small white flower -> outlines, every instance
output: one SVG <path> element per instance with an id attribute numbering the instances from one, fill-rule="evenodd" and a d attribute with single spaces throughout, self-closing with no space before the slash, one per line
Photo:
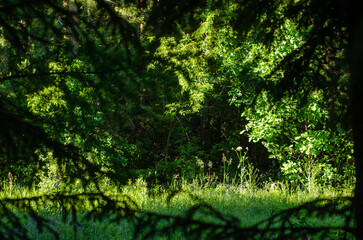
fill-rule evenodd
<path id="1" fill-rule="evenodd" d="M 240 146 L 239 145 L 236 149 L 236 151 L 242 151 L 242 147 Z"/>

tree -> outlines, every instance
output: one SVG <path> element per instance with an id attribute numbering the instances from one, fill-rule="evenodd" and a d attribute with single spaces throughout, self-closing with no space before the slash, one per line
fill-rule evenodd
<path id="1" fill-rule="evenodd" d="M 21 178 L 28 186 L 37 185 L 39 174 L 52 163 L 57 169 L 57 180 L 67 183 L 57 194 L 30 198 L 1 200 L 1 238 L 11 238 L 15 236 L 24 239 L 28 238 L 25 228 L 20 226 L 17 218 L 12 213 L 12 207 L 26 211 L 43 226 L 50 228 L 46 220 L 37 213 L 34 207 L 47 202 L 58 202 L 65 214 L 70 213 L 77 202 L 87 203 L 105 201 L 110 203 L 104 212 L 115 210 L 120 202 L 106 196 L 100 186 L 98 179 L 106 177 L 120 184 L 126 183 L 131 176 L 130 168 L 126 167 L 129 153 L 134 151 L 134 145 L 127 142 L 123 136 L 115 135 L 112 127 L 117 125 L 119 118 L 114 113 L 122 107 L 121 97 L 133 103 L 135 99 L 139 100 L 137 89 L 140 75 L 135 74 L 142 63 L 137 59 L 137 65 L 134 56 L 136 52 L 141 52 L 140 41 L 133 26 L 122 18 L 112 6 L 102 1 L 96 2 L 88 1 L 79 6 L 78 19 L 63 1 L 3 1 L 0 8 L 1 53 L 0 94 L 0 116 L 1 120 L 0 141 L 2 145 L 0 152 L 1 173 L 11 172 Z M 135 209 L 130 201 L 125 199 L 126 208 L 118 212 L 124 214 L 126 209 L 131 211 L 126 215 L 131 216 Z M 72 192 L 78 181 L 83 192 L 79 195 Z M 124 87 L 125 82 L 134 83 Z M 81 13 L 82 7 L 88 8 Z M 116 81 L 121 78 L 126 82 Z M 77 222 L 75 214 L 73 219 Z"/>
<path id="2" fill-rule="evenodd" d="M 362 53 L 361 48 L 358 43 L 362 35 L 362 25 L 361 27 L 362 16 L 361 11 L 362 3 L 355 1 L 300 1 L 295 3 L 290 2 L 285 9 L 284 16 L 289 17 L 296 18 L 301 27 L 310 25 L 309 22 L 314 21 L 311 33 L 306 44 L 302 50 L 306 52 L 301 59 L 309 61 L 290 61 L 294 58 L 289 57 L 283 62 L 291 67 L 292 73 L 296 74 L 301 73 L 308 69 L 307 65 L 314 56 L 314 51 L 328 36 L 332 39 L 341 41 L 344 45 L 346 40 L 349 48 L 349 53 L 346 59 L 349 62 L 351 75 L 350 84 L 350 90 L 351 112 L 354 140 L 354 150 L 356 173 L 357 180 L 355 190 L 355 208 L 356 228 L 360 229 L 362 222 L 362 208 L 360 203 L 362 199 L 362 182 L 361 178 L 362 170 L 361 164 L 362 160 L 361 147 L 363 142 L 361 138 L 362 126 L 362 110 L 357 107 L 357 103 L 362 102 L 362 97 L 360 94 L 362 85 L 358 86 L 361 76 L 361 70 L 357 67 L 362 61 Z M 246 25 L 251 23 L 247 19 L 253 20 L 264 14 L 271 14 L 269 20 L 264 22 L 271 27 L 271 23 L 279 22 L 278 15 L 273 14 L 277 3 L 268 3 L 261 1 L 257 1 L 248 6 L 242 6 L 243 10 L 238 21 L 244 30 Z M 267 40 L 270 35 L 274 30 L 273 26 L 272 28 L 267 28 L 266 32 L 262 32 L 262 39 Z M 246 11 L 251 5 L 255 5 L 254 8 L 261 11 L 250 12 Z M 356 231 L 356 238 L 361 239 L 362 235 Z M 281 86 L 286 89 L 286 84 Z M 300 69 L 303 71 L 294 72 Z M 349 37 L 344 41 L 343 39 Z"/>
<path id="3" fill-rule="evenodd" d="M 363 200 L 363 182 L 362 178 L 363 170 L 362 164 L 363 154 L 362 155 L 363 143 L 362 137 L 363 129 L 363 122 L 362 124 L 363 114 L 362 110 L 359 105 L 363 100 L 362 94 L 361 93 L 363 89 L 361 82 L 363 77 L 362 70 L 359 66 L 362 64 L 363 58 L 363 53 L 361 45 L 363 30 L 362 22 L 363 18 L 362 12 L 360 11 L 363 6 L 362 2 L 358 1 L 348 1 L 347 9 L 349 9 L 350 17 L 348 23 L 348 27 L 350 35 L 350 46 L 348 58 L 350 66 L 351 76 L 351 88 L 350 97 L 352 109 L 352 119 L 354 142 L 355 163 L 357 174 L 356 176 L 357 180 L 355 190 L 355 210 L 356 226 L 359 230 L 363 225 L 363 207 L 361 203 Z M 359 231 L 357 231 L 356 236 L 357 239 L 363 239 L 363 234 Z"/>
<path id="4" fill-rule="evenodd" d="M 316 128 L 318 122 L 322 122 L 325 113 L 318 111 L 325 110 L 320 101 L 327 102 L 343 88 L 345 92 L 337 102 L 343 105 L 333 118 L 340 118 L 339 123 L 344 123 L 348 129 L 343 134 L 351 138 L 350 130 L 353 126 L 355 166 L 357 179 L 355 194 L 357 213 L 361 212 L 358 201 L 361 197 L 360 180 L 361 169 L 360 164 L 361 124 L 361 118 L 362 110 L 357 107 L 358 103 L 362 102 L 358 93 L 361 89 L 358 85 L 359 70 L 358 65 L 361 61 L 361 49 L 358 43 L 361 36 L 361 28 L 359 24 L 362 15 L 356 10 L 361 8 L 357 2 L 335 1 L 260 1 L 230 1 L 223 6 L 230 11 L 228 24 L 239 34 L 240 39 L 259 44 L 258 51 L 262 52 L 255 55 L 252 62 L 256 67 L 256 71 L 264 71 L 260 57 L 275 60 L 267 68 L 267 72 L 260 73 L 260 78 L 248 71 L 243 73 L 246 78 L 255 78 L 253 83 L 242 87 L 243 91 L 232 93 L 238 97 L 243 92 L 244 96 L 237 104 L 241 104 L 244 99 L 252 99 L 252 103 L 267 108 L 263 111 L 254 105 L 244 114 L 249 118 L 248 129 L 255 131 L 249 136 L 256 140 L 265 139 L 265 145 L 276 158 L 284 159 L 303 154 L 307 156 L 321 154 L 326 155 L 330 150 L 324 150 L 321 144 L 325 144 L 333 136 L 326 135 L 322 129 Z M 171 61 L 171 65 L 178 69 L 176 73 L 182 86 L 182 91 L 189 91 L 191 106 L 201 106 L 206 95 L 204 89 L 193 90 L 194 86 L 201 80 L 206 79 L 215 84 L 215 74 L 202 78 L 198 77 L 204 75 L 199 71 L 209 63 L 207 58 L 218 59 L 213 47 L 202 48 L 216 39 L 207 31 L 215 31 L 213 23 L 213 13 L 225 21 L 224 15 L 220 13 L 223 3 L 219 1 L 208 4 L 207 17 L 201 25 L 202 31 L 197 30 L 193 34 L 187 33 L 178 42 L 172 37 L 162 40 L 159 52 L 162 57 Z M 296 47 L 285 49 L 280 48 L 281 39 L 286 40 L 286 25 L 289 21 L 294 26 L 287 29 L 297 29 L 301 38 Z M 305 118 L 309 121 L 304 126 L 310 126 L 303 131 L 296 129 L 296 133 L 287 131 L 286 125 L 271 124 L 271 122 L 281 122 L 291 124 L 280 117 L 282 111 L 303 126 Z M 178 52 L 173 52 L 178 48 L 186 50 L 187 62 L 184 56 L 177 56 Z M 248 87 L 252 87 L 254 95 L 263 97 L 248 98 Z M 312 138 L 316 140 L 315 149 L 308 146 L 313 142 L 304 141 Z M 341 156 L 349 156 L 352 152 L 352 146 L 348 143 L 346 147 L 349 153 Z M 333 137 L 342 139 L 341 130 L 337 130 Z M 292 96 L 298 97 L 298 105 L 288 99 Z M 189 67 L 183 73 L 177 68 L 183 65 Z M 270 53 L 277 50 L 284 50 L 279 55 Z M 293 141 L 276 138 L 281 137 L 292 137 Z M 234 68 L 230 65 L 233 70 L 243 70 L 245 66 Z M 282 104 L 290 109 L 279 108 L 277 104 Z M 297 151 L 290 147 L 291 143 L 296 144 Z M 198 36 L 200 32 L 204 34 L 198 43 Z M 348 73 L 347 65 L 350 65 L 350 75 L 342 73 Z M 358 227 L 359 217 L 363 214 L 356 214 Z M 274 112 L 272 116 L 266 115 L 271 112 L 271 107 Z M 346 166 L 351 169 L 352 162 Z M 325 96 L 321 98 L 322 89 Z M 182 110 L 185 105 L 179 105 Z M 198 95 L 198 102 L 194 101 Z M 286 172 L 290 171 L 286 165 Z M 259 114 L 259 118 L 254 118 Z M 334 121 L 329 123 L 334 125 Z"/>
<path id="5" fill-rule="evenodd" d="M 284 16 L 284 8 L 293 7 L 284 4 L 275 10 L 275 17 L 280 19 L 268 42 L 262 40 L 265 28 L 255 27 L 247 30 L 243 37 L 239 36 L 240 32 L 232 27 L 241 10 L 238 4 L 231 3 L 214 9 L 212 7 L 198 10 L 197 14 L 200 25 L 194 28 L 180 28 L 178 34 L 161 38 L 160 45 L 155 52 L 156 60 L 150 66 L 173 75 L 177 78 L 180 86 L 180 97 L 175 99 L 173 103 L 168 105 L 170 115 L 189 116 L 201 115 L 205 120 L 208 111 L 218 115 L 218 106 L 231 104 L 229 112 L 234 112 L 236 117 L 241 111 L 244 119 L 235 123 L 243 126 L 233 127 L 237 129 L 245 128 L 241 133 L 252 142 L 262 142 L 276 165 L 279 165 L 285 178 L 297 184 L 316 183 L 320 185 L 331 184 L 339 184 L 354 179 L 354 171 L 351 126 L 347 120 L 349 103 L 348 92 L 349 75 L 347 62 L 343 60 L 347 45 L 347 36 L 342 32 L 329 33 L 322 41 L 316 42 L 310 38 L 320 30 L 314 28 L 314 23 L 303 25 L 298 20 Z M 270 20 L 264 14 L 261 18 L 261 26 Z M 213 122 L 218 124 L 218 117 L 212 117 Z M 216 146 L 219 144 L 215 138 L 211 145 Z M 241 139 L 234 136 L 235 142 Z M 254 144 L 250 149 L 257 149 Z M 240 142 L 248 145 L 246 140 Z M 201 126 L 202 130 L 207 129 Z"/>
<path id="6" fill-rule="evenodd" d="M 201 113 L 205 118 L 208 103 L 221 100 L 211 90 L 232 86 L 231 101 L 245 106 L 264 101 L 260 98 L 266 90 L 271 93 L 265 101 L 276 99 L 297 110 L 294 101 L 286 101 L 286 93 L 298 96 L 301 89 L 309 92 L 310 99 L 304 107 L 309 108 L 313 103 L 322 104 L 321 95 L 316 89 L 340 86 L 331 82 L 340 78 L 325 75 L 340 62 L 341 52 L 351 46 L 351 90 L 352 114 L 357 180 L 355 199 L 357 225 L 358 230 L 362 223 L 359 217 L 362 210 L 358 204 L 362 197 L 361 184 L 361 135 L 362 127 L 358 81 L 361 58 L 359 43 L 361 28 L 358 23 L 361 16 L 357 13 L 351 16 L 340 8 L 341 4 L 358 8 L 358 2 L 328 1 L 226 1 L 135 1 L 125 1 L 118 4 L 102 0 L 75 2 L 79 11 L 70 11 L 70 4 L 52 0 L 24 1 L 7 0 L 0 6 L 0 18 L 2 53 L 0 105 L 2 127 L 0 131 L 2 170 L 17 165 L 23 170 L 26 165 L 31 171 L 29 184 L 31 184 L 37 171 L 47 163 L 41 157 L 52 151 L 62 174 L 70 177 L 71 183 L 80 178 L 86 191 L 92 183 L 99 192 L 95 195 L 85 192 L 88 201 L 104 199 L 107 203 L 103 213 L 120 210 L 124 213 L 132 213 L 131 203 L 125 200 L 126 208 L 119 207 L 117 203 L 102 193 L 97 180 L 100 176 L 106 176 L 122 184 L 132 172 L 126 156 L 141 155 L 137 150 L 138 138 L 130 131 L 129 138 L 117 135 L 136 125 L 150 126 L 148 117 L 142 117 L 145 112 L 152 116 L 151 111 L 145 110 L 145 97 L 155 88 L 152 75 L 179 81 L 182 94 L 170 97 L 175 103 L 168 105 L 170 113 L 186 114 Z M 248 39 L 252 44 L 246 46 L 263 46 L 255 49 L 262 52 L 243 65 L 223 52 L 228 46 L 212 49 L 215 43 L 223 43 L 227 40 L 236 45 L 244 41 L 240 39 Z M 298 48 L 285 49 L 282 56 L 270 55 L 286 29 L 299 28 L 303 39 Z M 172 60 L 171 69 L 177 69 L 175 78 L 169 77 L 158 69 L 151 74 L 144 70 L 146 65 L 165 59 L 160 66 L 170 66 L 165 60 Z M 81 200 L 76 196 L 66 196 L 65 189 L 60 198 L 65 212 L 73 210 L 74 202 Z M 264 61 L 257 57 L 274 59 L 277 63 L 268 67 L 271 71 L 253 74 L 252 67 L 259 68 Z M 167 135 L 174 129 L 173 118 L 164 121 L 172 127 L 156 131 L 154 139 Z M 325 115 L 315 110 L 310 113 L 313 122 L 321 120 Z M 17 207 L 32 208 L 25 199 L 14 202 Z M 254 80 L 232 82 L 223 76 L 234 78 L 242 77 Z M 160 92 L 163 96 L 176 85 L 165 85 Z M 287 18 L 297 26 L 283 28 Z M 213 21 L 223 25 L 219 33 Z M 193 15 L 194 11 L 205 14 L 198 18 Z M 147 36 L 157 40 L 146 44 Z M 282 150 L 275 150 L 272 146 L 271 151 L 276 155 Z M 145 128 L 136 136 L 145 136 Z M 327 139 L 325 132 L 321 132 L 321 139 Z M 276 144 L 273 135 L 267 140 Z M 11 216 L 5 204 L 1 203 L 3 208 Z M 201 126 L 207 122 L 202 117 Z M 157 98 L 158 105 L 164 99 Z M 17 219 L 8 218 L 15 224 Z M 192 23 L 201 23 L 197 28 Z M 48 200 L 53 201 L 54 197 L 48 196 Z M 241 100 L 239 94 L 247 96 Z M 239 52 L 241 58 L 246 52 Z M 167 138 L 166 149 L 170 146 Z M 119 112 L 125 113 L 120 118 Z M 170 37 L 174 33 L 177 37 Z M 335 91 L 330 89 L 329 94 Z"/>

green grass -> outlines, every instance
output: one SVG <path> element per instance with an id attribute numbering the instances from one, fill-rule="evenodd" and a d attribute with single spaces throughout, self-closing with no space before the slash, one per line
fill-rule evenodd
<path id="1" fill-rule="evenodd" d="M 140 179 L 122 188 L 117 188 L 109 184 L 105 184 L 104 188 L 109 196 L 119 197 L 125 195 L 133 199 L 140 209 L 139 218 L 145 213 L 154 213 L 160 215 L 183 216 L 193 206 L 204 203 L 224 216 L 234 217 L 240 222 L 239 227 L 250 227 L 278 213 L 298 206 L 303 203 L 321 198 L 335 198 L 341 196 L 351 196 L 351 191 L 339 191 L 332 189 L 322 191 L 321 189 L 313 192 L 299 191 L 291 191 L 283 184 L 268 184 L 262 189 L 245 189 L 238 186 L 225 185 L 207 186 L 196 184 L 179 183 L 179 190 L 171 197 L 171 190 L 166 190 L 159 186 L 148 187 L 144 181 Z M 85 205 L 78 209 L 77 239 L 133 239 L 134 226 L 132 221 L 124 219 L 117 223 L 112 222 L 113 215 L 106 216 L 102 222 L 94 219 L 85 219 L 86 213 L 91 207 Z M 60 235 L 60 239 L 74 239 L 74 225 L 70 216 L 63 220 L 60 210 L 45 205 L 36 207 Z M 0 199 L 9 198 L 28 197 L 51 193 L 55 189 L 45 187 L 41 188 L 37 187 L 26 189 L 15 184 L 4 184 L 3 189 L 0 193 Z M 311 216 L 295 216 L 290 219 L 297 226 L 341 226 L 345 223 L 341 215 L 323 217 Z M 26 226 L 29 236 L 33 239 L 52 239 L 55 237 L 47 230 L 42 232 L 37 228 L 35 220 L 25 213 L 17 212 L 21 219 L 23 226 Z M 193 215 L 193 219 L 209 223 L 223 224 L 222 220 L 211 211 L 204 212 L 199 210 Z M 186 239 L 181 232 L 177 231 L 167 236 L 160 236 L 152 239 Z M 161 228 L 167 226 L 168 222 L 166 221 L 155 226 Z M 149 229 L 144 229 L 146 233 Z"/>

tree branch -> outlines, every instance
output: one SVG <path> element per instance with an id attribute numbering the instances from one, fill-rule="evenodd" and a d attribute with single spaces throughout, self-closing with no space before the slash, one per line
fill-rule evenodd
<path id="1" fill-rule="evenodd" d="M 28 78 L 35 77 L 43 76 L 62 75 L 69 75 L 86 74 L 90 74 L 95 75 L 102 74 L 113 73 L 122 71 L 122 69 L 116 69 L 118 70 L 99 71 L 82 71 L 78 72 L 74 71 L 53 72 L 47 72 L 31 74 L 19 74 L 8 76 L 2 77 L 0 78 L 0 82 L 4 82 L 8 80 L 19 78 L 25 78 L 30 77 Z"/>

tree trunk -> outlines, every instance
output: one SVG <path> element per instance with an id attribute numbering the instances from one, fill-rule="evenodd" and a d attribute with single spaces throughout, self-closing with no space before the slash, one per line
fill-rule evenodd
<path id="1" fill-rule="evenodd" d="M 352 0 L 348 2 L 348 9 L 351 9 L 348 13 L 349 19 L 350 46 L 348 56 L 350 66 L 351 78 L 350 94 L 352 117 L 352 122 L 354 145 L 354 152 L 356 172 L 356 183 L 354 201 L 354 206 L 356 226 L 356 239 L 363 239 L 363 215 L 363 163 L 362 152 L 363 146 L 363 14 L 362 16 L 363 2 L 360 0 Z"/>

